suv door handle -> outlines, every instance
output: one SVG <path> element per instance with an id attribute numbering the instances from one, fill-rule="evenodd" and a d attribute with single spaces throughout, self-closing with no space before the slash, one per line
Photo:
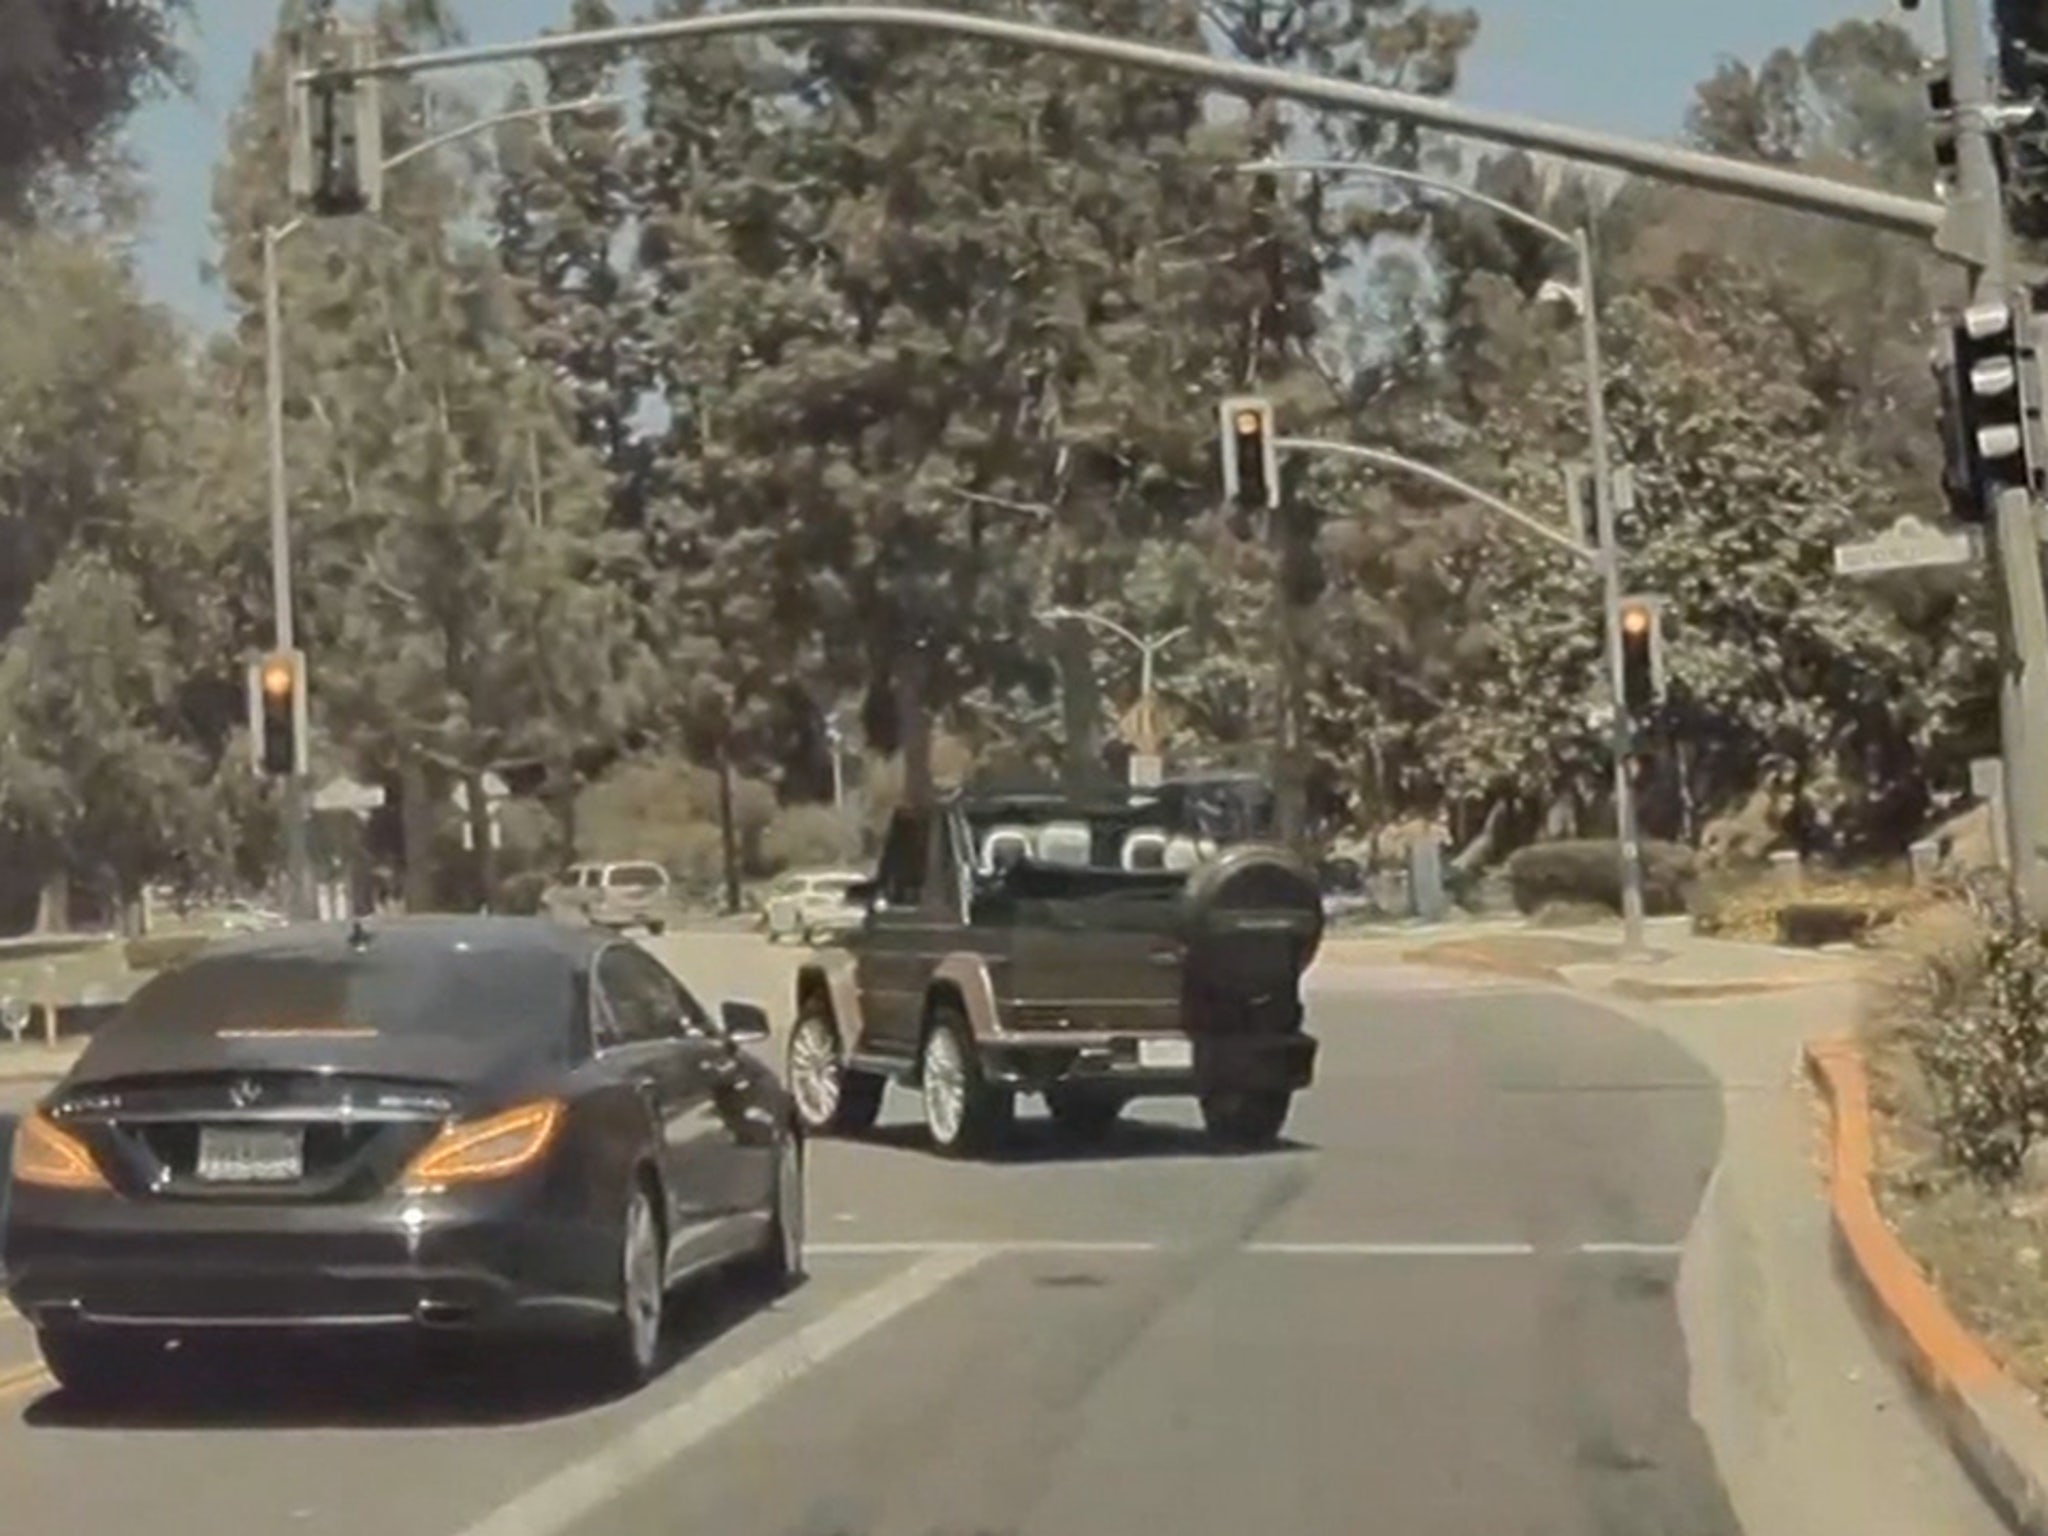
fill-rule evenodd
<path id="1" fill-rule="evenodd" d="M 633 1087 L 642 1096 L 651 1098 L 657 1096 L 659 1089 L 659 1080 L 653 1072 L 642 1071 L 634 1073 L 630 1080 Z"/>

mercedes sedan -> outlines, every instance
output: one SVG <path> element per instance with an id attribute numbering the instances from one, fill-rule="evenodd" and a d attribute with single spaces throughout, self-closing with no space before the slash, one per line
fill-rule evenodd
<path id="1" fill-rule="evenodd" d="M 96 1035 L 71 1072 L 18 1124 L 3 1248 L 7 1290 L 60 1384 L 83 1395 L 117 1390 L 146 1372 L 178 1338 L 271 1336 L 278 1330 L 376 1329 L 445 1336 L 521 1335 L 596 1384 L 629 1390 L 658 1368 L 665 1295 L 683 1278 L 717 1266 L 748 1265 L 771 1288 L 792 1284 L 802 1268 L 804 1147 L 788 1099 L 774 1075 L 741 1047 L 768 1034 L 761 1008 L 728 1001 L 715 1019 L 660 962 L 633 942 L 540 919 L 421 917 L 298 927 L 227 940 L 147 984 Z"/>

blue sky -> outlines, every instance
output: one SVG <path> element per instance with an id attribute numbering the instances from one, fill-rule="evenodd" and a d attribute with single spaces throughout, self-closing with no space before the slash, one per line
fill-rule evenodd
<path id="1" fill-rule="evenodd" d="M 1459 95 L 1467 101 L 1595 128 L 1661 138 L 1676 133 L 1692 85 L 1725 54 L 1753 59 L 1781 43 L 1797 43 L 1818 27 L 1852 16 L 1901 16 L 1894 3 L 1850 0 L 1549 0 L 1476 0 L 1483 27 Z M 148 290 L 204 327 L 223 318 L 220 301 L 201 275 L 212 248 L 209 227 L 209 181 L 231 111 L 245 86 L 252 57 L 276 17 L 276 0 L 198 0 L 189 44 L 199 70 L 194 96 L 153 105 L 134 124 L 133 140 L 147 168 L 155 209 L 138 257 Z M 561 21 L 569 0 L 459 0 L 456 9 L 475 43 L 528 37 Z"/>

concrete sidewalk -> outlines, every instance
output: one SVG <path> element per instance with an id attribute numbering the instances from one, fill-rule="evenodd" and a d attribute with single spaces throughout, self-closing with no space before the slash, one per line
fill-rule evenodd
<path id="1" fill-rule="evenodd" d="M 1803 950 L 1698 937 L 1690 932 L 1687 918 L 1656 919 L 1646 926 L 1646 954 L 1624 959 L 1619 923 L 1546 930 L 1515 922 L 1459 925 L 1381 935 L 1335 934 L 1326 940 L 1319 965 L 1411 963 L 1516 977 L 1631 1000 L 1714 1000 L 1854 982 L 1869 973 L 1872 957 L 1867 951 Z"/>
<path id="2" fill-rule="evenodd" d="M 1821 1161 L 1825 1119 L 1801 1067 L 1806 1042 L 1840 1030 L 1856 1008 L 1858 988 L 1852 983 L 1725 1001 L 1619 1000 L 1610 1004 L 1675 1041 L 1709 1067 L 1722 1085 L 1723 1148 L 1686 1245 L 1677 1291 L 1692 1371 L 1692 1410 L 1710 1438 L 1743 1531 L 1853 1536 L 1876 1532 L 1942 1532 L 1946 1536 L 1994 1536 L 2006 1529 L 1920 1408 L 1916 1393 L 1871 1331 L 1836 1267 Z"/>

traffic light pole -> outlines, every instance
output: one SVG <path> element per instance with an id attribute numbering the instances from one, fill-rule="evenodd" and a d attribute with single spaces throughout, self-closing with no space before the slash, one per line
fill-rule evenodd
<path id="1" fill-rule="evenodd" d="M 1599 333 L 1594 261 L 1589 234 L 1583 226 L 1574 231 L 1574 249 L 1579 269 L 1580 305 L 1586 398 L 1595 494 L 1598 562 L 1601 570 L 1605 634 L 1613 711 L 1612 734 L 1613 778 L 1625 958 L 1645 953 L 1645 915 L 1638 807 L 1630 761 L 1634 747 L 1634 725 L 1628 705 L 1621 617 L 1623 593 L 1604 382 L 1604 363 Z"/>
<path id="2" fill-rule="evenodd" d="M 2011 881 L 2015 904 L 2036 921 L 2048 920 L 2048 870 L 2042 858 L 2048 847 L 2048 598 L 2044 598 L 2040 543 L 2034 498 L 2025 487 L 1999 490 L 1989 510 L 2006 620 L 2000 710 Z M 2010 235 L 1990 113 L 1995 104 L 1985 58 L 1983 18 L 1977 0 L 1945 0 L 1943 22 L 1955 111 L 1956 193 L 1948 208 L 1956 246 L 1970 268 L 1971 302 L 2008 302 L 2014 277 Z"/>
<path id="3" fill-rule="evenodd" d="M 266 406 L 268 448 L 274 649 L 283 654 L 295 649 L 295 640 L 283 407 L 279 245 L 291 227 L 270 227 L 262 231 Z M 312 877 L 307 786 L 303 775 L 295 770 L 283 776 L 282 811 L 287 887 L 287 915 L 296 920 L 311 920 L 317 913 Z"/>

